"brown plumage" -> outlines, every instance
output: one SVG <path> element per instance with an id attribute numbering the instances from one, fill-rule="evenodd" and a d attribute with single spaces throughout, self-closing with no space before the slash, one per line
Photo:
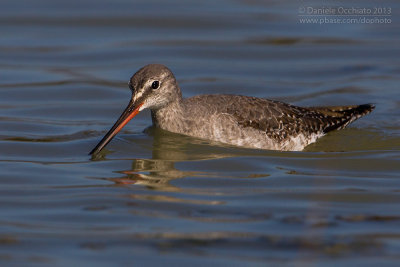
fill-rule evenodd
<path id="1" fill-rule="evenodd" d="M 299 107 L 281 102 L 262 98 L 234 95 L 200 95 L 184 99 L 174 76 L 168 68 L 159 64 L 152 64 L 144 67 L 134 74 L 130 80 L 129 85 L 132 91 L 132 98 L 128 106 L 113 127 L 100 142 L 91 153 L 99 152 L 125 124 L 139 112 L 145 108 L 151 109 L 153 124 L 168 131 L 245 147 L 278 150 L 300 150 L 328 132 L 337 129 L 341 129 L 360 117 L 369 113 L 375 108 L 370 104 L 347 106 L 323 107 Z"/>

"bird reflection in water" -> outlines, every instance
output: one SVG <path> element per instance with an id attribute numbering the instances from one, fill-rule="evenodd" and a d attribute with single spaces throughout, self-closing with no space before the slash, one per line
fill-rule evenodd
<path id="1" fill-rule="evenodd" d="M 132 184 L 143 185 L 150 189 L 166 191 L 180 191 L 180 188 L 170 184 L 171 180 L 194 176 L 198 177 L 205 176 L 219 177 L 218 173 L 213 173 L 198 171 L 181 171 L 175 167 L 175 163 L 180 162 L 205 160 L 231 157 L 239 154 L 230 152 L 233 148 L 229 146 L 219 145 L 220 146 L 211 145 L 210 141 L 206 141 L 173 133 L 151 126 L 145 130 L 146 134 L 150 135 L 153 140 L 152 155 L 152 159 L 134 159 L 130 170 L 117 171 L 125 176 L 117 178 L 105 178 L 111 181 L 118 185 L 123 185 Z M 105 154 L 101 153 L 99 156 L 95 155 L 94 159 L 104 158 Z"/>

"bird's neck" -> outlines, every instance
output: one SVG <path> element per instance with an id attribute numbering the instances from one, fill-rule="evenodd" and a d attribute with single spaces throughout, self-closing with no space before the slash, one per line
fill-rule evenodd
<path id="1" fill-rule="evenodd" d="M 165 106 L 159 109 L 151 110 L 153 125 L 154 125 L 168 131 L 177 132 L 176 128 L 177 129 L 183 126 L 184 120 L 184 105 L 183 100 L 181 95 L 173 101 L 169 103 Z"/>

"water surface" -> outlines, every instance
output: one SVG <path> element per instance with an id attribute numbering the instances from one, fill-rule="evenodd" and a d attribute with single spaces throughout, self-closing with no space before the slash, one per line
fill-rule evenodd
<path id="1" fill-rule="evenodd" d="M 399 4 L 395 1 L 379 1 L 380 5 L 392 8 L 391 24 L 300 24 L 299 19 L 299 3 L 286 1 L 136 1 L 35 1 L 3 1 L 0 15 L 0 179 L 0 264 L 5 265 L 49 265 L 54 266 L 95 265 L 185 265 L 242 266 L 334 264 L 395 264 L 399 262 L 400 236 L 400 123 Z M 377 110 L 344 130 L 331 133 L 300 152 L 263 151 L 232 147 L 170 133 L 151 127 L 150 112 L 143 111 L 110 143 L 100 157 L 93 159 L 87 155 L 116 120 L 129 100 L 130 94 L 127 84 L 130 76 L 143 65 L 155 62 L 166 64 L 175 74 L 185 97 L 206 93 L 232 93 L 283 100 L 298 105 L 337 105 L 374 103 Z M 362 5 L 355 1 L 324 1 L 324 5 L 353 7 Z M 305 6 L 321 6 L 321 1 L 301 2 Z M 362 7 L 373 8 L 378 2 L 364 1 Z"/>

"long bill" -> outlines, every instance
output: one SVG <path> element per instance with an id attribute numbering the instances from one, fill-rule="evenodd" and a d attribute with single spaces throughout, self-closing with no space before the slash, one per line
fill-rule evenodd
<path id="1" fill-rule="evenodd" d="M 143 103 L 141 103 L 137 105 L 131 100 L 119 118 L 112 127 L 97 145 L 89 154 L 89 155 L 98 153 L 99 152 L 104 148 L 121 129 L 134 117 L 138 114 Z"/>

